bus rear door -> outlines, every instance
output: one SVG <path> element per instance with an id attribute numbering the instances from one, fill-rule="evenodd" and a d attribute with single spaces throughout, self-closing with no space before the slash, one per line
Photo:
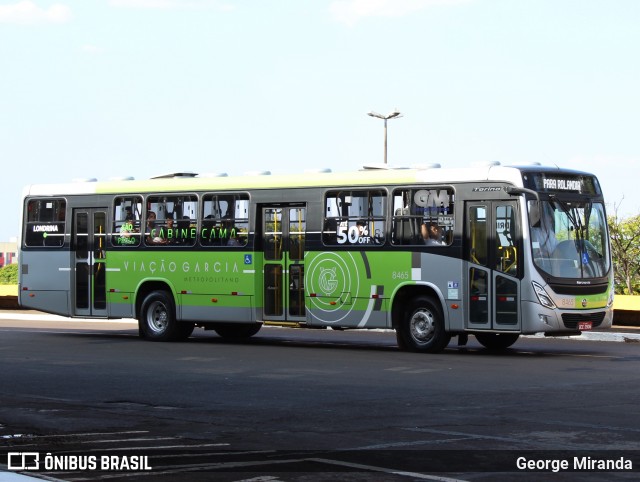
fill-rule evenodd
<path id="1" fill-rule="evenodd" d="M 306 321 L 306 314 L 304 292 L 304 262 L 306 219 L 306 209 L 304 205 L 276 205 L 262 206 L 261 211 L 262 244 L 264 253 L 263 312 L 263 322 L 297 323 Z"/>
<path id="2" fill-rule="evenodd" d="M 468 263 L 467 282 L 467 305 L 466 328 L 477 330 L 521 331 L 520 311 L 520 285 L 519 272 L 521 268 L 521 252 L 520 232 L 517 213 L 518 207 L 515 201 L 466 202 L 466 254 Z"/>
<path id="3" fill-rule="evenodd" d="M 72 283 L 74 287 L 73 306 L 73 316 L 100 317 L 107 317 L 106 296 L 106 231 L 107 208 L 75 208 L 73 213 L 72 258 L 73 258 Z"/>

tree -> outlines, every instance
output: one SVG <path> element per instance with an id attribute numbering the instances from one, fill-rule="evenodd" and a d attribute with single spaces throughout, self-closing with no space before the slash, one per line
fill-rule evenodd
<path id="1" fill-rule="evenodd" d="M 614 214 L 608 217 L 608 222 L 611 240 L 611 246 L 614 269 L 614 279 L 616 287 L 616 293 L 632 295 L 640 292 L 640 214 L 629 218 L 623 219 L 618 216 L 618 206 L 614 206 Z"/>
<path id="2" fill-rule="evenodd" d="M 18 264 L 10 264 L 0 268 L 0 284 L 7 285 L 18 285 Z"/>

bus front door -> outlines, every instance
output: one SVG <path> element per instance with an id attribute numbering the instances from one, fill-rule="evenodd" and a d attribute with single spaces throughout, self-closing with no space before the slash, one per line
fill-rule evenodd
<path id="1" fill-rule="evenodd" d="M 520 331 L 521 327 L 520 310 L 520 278 L 519 273 L 522 268 L 520 232 L 517 211 L 517 203 L 513 201 L 486 201 L 484 202 L 468 202 L 466 208 L 466 251 L 468 264 L 467 283 L 467 305 L 466 328 L 476 330 Z"/>
<path id="2" fill-rule="evenodd" d="M 306 210 L 304 206 L 298 205 L 279 205 L 275 206 L 263 206 L 261 212 L 262 245 L 264 254 L 263 322 L 297 323 L 306 321 L 306 314 L 304 292 L 304 260 L 306 221 Z"/>
<path id="3" fill-rule="evenodd" d="M 107 210 L 100 208 L 80 208 L 73 210 L 73 230 L 72 247 L 73 267 L 72 271 L 74 291 L 73 301 L 73 316 L 107 317 L 106 296 L 106 252 L 105 248 L 106 238 L 106 228 Z"/>

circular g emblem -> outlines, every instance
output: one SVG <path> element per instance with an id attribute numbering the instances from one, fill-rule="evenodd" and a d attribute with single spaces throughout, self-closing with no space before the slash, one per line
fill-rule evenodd
<path id="1" fill-rule="evenodd" d="M 338 286 L 338 281 L 336 278 L 336 267 L 330 268 L 326 268 L 320 267 L 320 274 L 318 280 L 318 284 L 321 289 L 324 293 L 328 295 L 332 295 L 335 291 Z"/>
<path id="2" fill-rule="evenodd" d="M 308 274 L 305 278 L 308 292 L 315 294 L 309 299 L 311 315 L 324 323 L 335 323 L 345 318 L 353 308 L 352 297 L 358 294 L 360 285 L 358 269 L 351 253 L 322 252 L 308 261 Z"/>

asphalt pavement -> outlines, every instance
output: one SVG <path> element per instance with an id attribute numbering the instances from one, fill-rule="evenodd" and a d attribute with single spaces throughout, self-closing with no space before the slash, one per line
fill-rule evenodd
<path id="1" fill-rule="evenodd" d="M 591 331 L 584 331 L 580 336 L 562 337 L 574 340 L 601 341 L 627 342 L 629 343 L 640 343 L 640 326 L 631 326 L 615 325 L 608 329 L 595 329 Z M 120 321 L 124 323 L 137 323 L 136 320 L 128 319 L 118 320 L 71 318 L 48 314 L 36 311 L 28 310 L 0 310 L 0 319 L 38 320 L 47 321 L 67 321 L 76 323 L 80 322 L 95 323 L 105 322 L 112 323 L 116 323 Z M 527 335 L 528 336 L 544 338 L 544 334 Z"/>
<path id="2" fill-rule="evenodd" d="M 104 320 L 88 319 L 68 318 L 34 311 L 18 310 L 0 310 L 0 319 L 7 320 L 15 319 L 22 320 L 30 320 L 48 322 L 54 321 L 74 323 L 77 330 L 77 323 L 87 323 L 87 326 L 92 325 L 94 329 L 102 323 L 120 323 L 124 329 L 134 329 L 136 325 L 136 321 L 131 319 L 119 320 Z M 618 325 L 609 329 L 588 331 L 578 336 L 570 337 L 562 337 L 574 341 L 607 341 L 633 343 L 640 343 L 640 326 L 622 326 Z M 0 481 L 5 482 L 33 482 L 44 479 L 41 479 L 13 472 L 6 472 L 7 466 L 0 466 Z M 538 338 L 543 338 L 545 335 L 530 335 L 527 337 Z M 45 480 L 53 481 L 57 479 L 49 478 Z"/>

